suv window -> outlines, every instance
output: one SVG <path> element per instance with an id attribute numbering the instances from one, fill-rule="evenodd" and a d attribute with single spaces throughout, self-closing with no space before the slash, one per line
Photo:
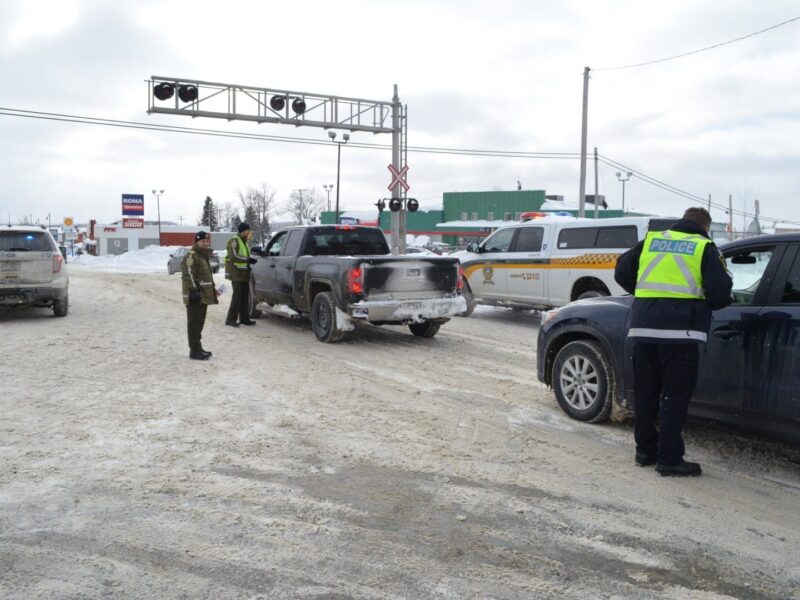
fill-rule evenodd
<path id="1" fill-rule="evenodd" d="M 800 253 L 798 253 L 787 279 L 782 296 L 781 301 L 783 303 L 800 304 Z"/>
<path id="2" fill-rule="evenodd" d="M 635 225 L 629 226 L 619 226 L 574 228 L 564 229 L 560 232 L 557 243 L 558 249 L 609 248 L 633 248 L 638 241 L 637 229 Z"/>
<path id="3" fill-rule="evenodd" d="M 486 239 L 483 245 L 483 252 L 508 252 L 513 238 L 518 228 L 512 228 L 514 227 L 499 230 Z"/>
<path id="4" fill-rule="evenodd" d="M 46 252 L 51 252 L 55 250 L 50 241 L 50 237 L 46 232 L 14 231 L 2 231 L 0 234 L 0 251 L 23 251 Z"/>
<path id="5" fill-rule="evenodd" d="M 309 254 L 317 256 L 324 255 L 342 256 L 351 255 L 385 255 L 390 252 L 384 236 L 380 230 L 376 229 L 335 227 L 336 228 L 316 228 L 312 230 Z"/>
<path id="6" fill-rule="evenodd" d="M 281 255 L 287 257 L 294 256 L 297 254 L 304 232 L 300 230 L 294 230 L 289 232 L 288 236 Z"/>
<path id="7" fill-rule="evenodd" d="M 519 252 L 537 252 L 541 251 L 543 239 L 544 227 L 521 227 L 516 241 L 514 251 Z"/>
<path id="8" fill-rule="evenodd" d="M 280 256 L 282 246 L 286 239 L 286 232 L 280 232 L 273 237 L 267 249 L 267 256 Z"/>
<path id="9" fill-rule="evenodd" d="M 775 248 L 763 248 L 738 250 L 726 259 L 727 267 L 733 279 L 732 294 L 734 298 L 734 304 L 752 304 L 754 300 L 763 275 L 771 261 Z"/>

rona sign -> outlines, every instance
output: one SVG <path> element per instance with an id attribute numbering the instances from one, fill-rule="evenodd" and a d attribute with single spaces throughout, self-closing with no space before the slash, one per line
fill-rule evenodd
<path id="1" fill-rule="evenodd" d="M 137 216 L 144 217 L 144 195 L 140 194 L 122 194 L 122 216 Z"/>

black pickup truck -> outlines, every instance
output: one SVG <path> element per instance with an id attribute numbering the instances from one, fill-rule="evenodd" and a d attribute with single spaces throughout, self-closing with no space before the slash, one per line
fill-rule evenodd
<path id="1" fill-rule="evenodd" d="M 278 232 L 265 248 L 254 247 L 251 252 L 258 258 L 251 275 L 251 315 L 256 318 L 260 316 L 258 304 L 284 305 L 296 313 L 310 316 L 314 335 L 322 342 L 335 342 L 360 321 L 376 325 L 389 324 L 407 324 L 413 334 L 420 337 L 433 337 L 444 322 L 467 309 L 461 293 L 462 280 L 459 261 L 455 258 L 434 256 L 426 257 L 392 255 L 382 231 L 378 228 L 344 225 L 295 226 Z"/>

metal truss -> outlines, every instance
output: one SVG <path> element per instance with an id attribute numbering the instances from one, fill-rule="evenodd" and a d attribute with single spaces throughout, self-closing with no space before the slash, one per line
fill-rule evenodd
<path id="1" fill-rule="evenodd" d="M 376 133 L 396 133 L 392 119 L 393 102 L 389 102 L 239 85 L 209 82 L 183 78 L 152 76 L 148 81 L 148 114 L 175 114 L 196 117 L 206 117 L 248 121 L 260 123 L 274 123 Z M 174 92 L 169 98 L 160 101 L 153 93 L 160 84 L 171 85 Z M 196 91 L 182 96 L 192 98 L 185 102 L 177 91 L 195 86 Z"/>

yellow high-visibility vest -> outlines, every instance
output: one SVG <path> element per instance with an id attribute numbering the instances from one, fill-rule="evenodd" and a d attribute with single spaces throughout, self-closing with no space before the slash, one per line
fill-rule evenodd
<path id="1" fill-rule="evenodd" d="M 705 298 L 702 282 L 701 264 L 704 251 L 710 240 L 702 235 L 685 233 L 669 230 L 662 232 L 651 232 L 646 235 L 640 259 L 635 294 L 636 298 L 667 298 L 700 299 Z"/>

